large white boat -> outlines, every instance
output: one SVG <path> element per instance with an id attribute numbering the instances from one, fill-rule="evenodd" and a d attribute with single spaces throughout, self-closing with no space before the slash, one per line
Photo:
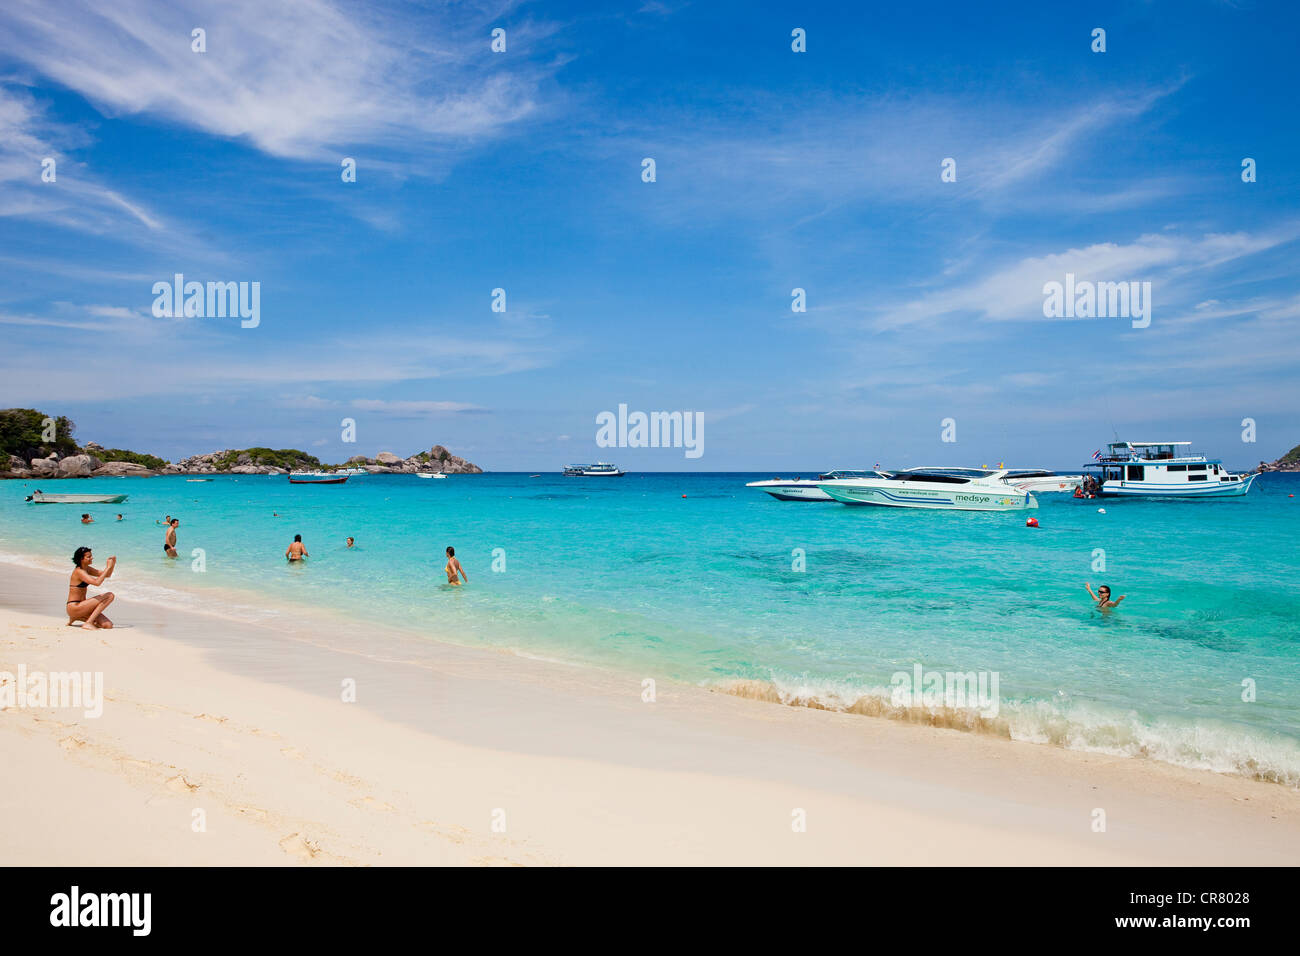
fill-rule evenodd
<path id="1" fill-rule="evenodd" d="M 1062 475 L 1048 470 L 1032 469 L 1011 469 L 1002 480 L 1018 489 L 1035 493 L 1072 492 L 1082 483 L 1082 475 Z"/>
<path id="2" fill-rule="evenodd" d="M 746 487 L 759 489 L 779 500 L 818 501 L 834 501 L 831 496 L 819 488 L 819 482 L 849 478 L 875 476 L 875 471 L 836 470 L 819 475 L 817 479 L 786 479 L 776 478 L 746 483 Z"/>
<path id="3" fill-rule="evenodd" d="M 1115 442 L 1108 445 L 1106 454 L 1094 453 L 1094 461 L 1084 466 L 1085 492 L 1106 497 L 1153 497 L 1214 498 L 1242 496 L 1248 493 L 1258 474 L 1234 474 L 1224 468 L 1221 460 L 1187 454 L 1183 451 L 1191 442 Z"/>
<path id="4" fill-rule="evenodd" d="M 593 464 L 572 464 L 565 467 L 562 474 L 567 477 L 620 477 L 626 474 L 611 463 L 598 462 Z"/>
<path id="5" fill-rule="evenodd" d="M 1008 484 L 1004 480 L 1008 470 L 940 467 L 920 467 L 891 472 L 876 471 L 870 477 L 832 480 L 819 483 L 818 487 L 836 500 L 847 504 L 963 511 L 994 511 L 1035 509 L 1039 505 L 1033 494 Z"/>
<path id="6" fill-rule="evenodd" d="M 332 473 L 334 474 L 351 477 L 367 476 L 370 473 L 363 468 L 357 467 L 344 468 L 338 469 Z"/>

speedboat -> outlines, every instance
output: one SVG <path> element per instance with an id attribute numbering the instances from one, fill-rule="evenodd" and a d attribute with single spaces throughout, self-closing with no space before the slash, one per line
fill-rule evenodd
<path id="1" fill-rule="evenodd" d="M 869 477 L 842 479 L 819 482 L 818 487 L 834 499 L 847 504 L 963 511 L 994 511 L 1035 509 L 1039 505 L 1033 494 L 1008 484 L 1004 480 L 1008 470 L 940 467 L 919 467 L 892 472 L 876 471 Z"/>
<path id="2" fill-rule="evenodd" d="M 1094 461 L 1084 466 L 1085 492 L 1077 496 L 1212 498 L 1246 496 L 1258 474 L 1233 474 L 1223 467 L 1222 460 L 1187 454 L 1182 451 L 1191 442 L 1115 442 L 1107 445 L 1107 453 L 1094 452 Z"/>
<path id="3" fill-rule="evenodd" d="M 626 474 L 614 465 L 609 463 L 600 462 L 593 464 L 572 464 L 565 467 L 562 475 L 569 477 L 620 477 Z"/>
<path id="4" fill-rule="evenodd" d="M 292 484 L 341 484 L 348 481 L 349 476 L 333 474 L 326 472 L 293 472 L 288 475 L 288 481 Z"/>
<path id="5" fill-rule="evenodd" d="M 1036 469 L 1011 469 L 1002 480 L 1018 489 L 1035 493 L 1054 492 L 1073 492 L 1081 483 L 1083 475 L 1061 475 L 1051 471 Z"/>
<path id="6" fill-rule="evenodd" d="M 819 482 L 841 479 L 872 476 L 876 473 L 868 471 L 836 470 L 819 475 L 817 479 L 786 479 L 776 478 L 746 483 L 746 487 L 757 488 L 780 500 L 815 501 L 829 501 L 836 500 L 819 488 Z"/>
<path id="7" fill-rule="evenodd" d="M 425 479 L 444 479 L 448 476 L 445 473 L 437 472 L 432 473 L 424 472 L 417 472 L 417 477 Z"/>
<path id="8" fill-rule="evenodd" d="M 115 495 L 95 494 L 69 494 L 43 493 L 38 491 L 26 499 L 36 504 L 60 503 L 83 504 L 116 504 L 126 501 L 128 496 L 124 494 Z"/>

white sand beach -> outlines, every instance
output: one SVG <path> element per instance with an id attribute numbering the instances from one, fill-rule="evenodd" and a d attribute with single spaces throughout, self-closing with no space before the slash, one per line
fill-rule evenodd
<path id="1" fill-rule="evenodd" d="M 10 864 L 314 865 L 829 864 L 1290 864 L 1300 857 L 1300 796 L 1285 787 L 1134 759 L 1096 755 L 887 720 L 774 705 L 657 680 L 655 702 L 642 700 L 642 675 L 629 676 L 426 641 L 404 646 L 378 639 L 368 653 L 268 628 L 122 598 L 111 609 L 117 629 L 90 632 L 64 625 L 65 575 L 0 564 L 0 671 L 103 673 L 103 716 L 87 717 L 79 709 L 8 706 L 0 714 L 0 740 L 9 782 L 0 798 L 0 857 Z M 356 702 L 343 701 L 344 681 L 355 681 Z M 1105 813 L 1105 832 L 1092 828 L 1097 809 Z"/>

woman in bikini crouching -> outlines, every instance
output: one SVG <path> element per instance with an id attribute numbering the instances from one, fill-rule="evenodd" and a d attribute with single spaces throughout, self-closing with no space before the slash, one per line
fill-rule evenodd
<path id="1" fill-rule="evenodd" d="M 82 546 L 75 550 L 72 560 L 75 566 L 69 581 L 69 595 L 66 606 L 69 627 L 77 620 L 83 621 L 83 627 L 112 629 L 114 623 L 102 613 L 115 599 L 115 594 L 111 591 L 89 598 L 87 590 L 90 585 L 100 587 L 113 573 L 116 562 L 116 556 L 110 557 L 103 572 L 96 569 L 91 564 L 93 557 L 91 548 Z"/>

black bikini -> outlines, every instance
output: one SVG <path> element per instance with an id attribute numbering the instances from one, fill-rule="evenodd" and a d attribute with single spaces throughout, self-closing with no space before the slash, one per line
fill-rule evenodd
<path id="1" fill-rule="evenodd" d="M 84 590 L 88 588 L 88 582 L 79 582 L 70 586 L 76 588 L 80 588 Z M 65 603 L 79 603 L 79 601 L 70 600 Z"/>

